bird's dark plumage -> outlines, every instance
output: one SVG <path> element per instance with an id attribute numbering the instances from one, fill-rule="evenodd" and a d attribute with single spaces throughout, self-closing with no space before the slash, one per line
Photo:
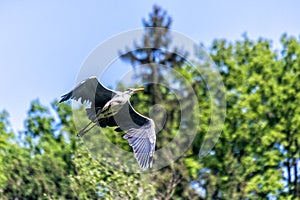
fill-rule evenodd
<path id="1" fill-rule="evenodd" d="M 89 101 L 95 107 L 103 107 L 112 97 L 116 95 L 116 92 L 107 88 L 100 83 L 98 81 L 96 77 L 91 77 L 83 81 L 75 88 L 70 92 L 66 94 L 61 97 L 60 103 L 67 100 L 71 98 L 72 99 L 77 100 L 81 99 L 81 104 L 85 101 Z"/>
<path id="2" fill-rule="evenodd" d="M 110 126 L 111 127 L 116 127 L 115 131 L 119 132 L 123 130 L 128 132 L 122 137 L 127 140 L 132 148 L 136 159 L 140 167 L 143 169 L 151 168 L 155 149 L 156 138 L 155 131 L 155 126 L 153 120 L 142 115 L 135 111 L 129 101 L 130 96 L 135 90 L 122 92 L 114 91 L 107 88 L 100 83 L 98 81 L 96 77 L 90 77 L 82 82 L 70 92 L 62 96 L 60 103 L 70 99 L 79 100 L 83 103 L 86 102 L 91 102 L 91 107 L 86 109 L 86 112 L 89 119 L 102 127 Z M 119 103 L 122 107 L 117 109 L 116 113 L 107 116 L 102 114 L 107 111 L 113 106 Z"/>

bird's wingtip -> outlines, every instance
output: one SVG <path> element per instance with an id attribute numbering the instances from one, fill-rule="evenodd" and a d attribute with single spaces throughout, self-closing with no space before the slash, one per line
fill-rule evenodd
<path id="1" fill-rule="evenodd" d="M 72 92 L 70 92 L 62 96 L 61 97 L 61 98 L 59 102 L 60 103 L 61 103 L 71 98 L 72 94 Z"/>

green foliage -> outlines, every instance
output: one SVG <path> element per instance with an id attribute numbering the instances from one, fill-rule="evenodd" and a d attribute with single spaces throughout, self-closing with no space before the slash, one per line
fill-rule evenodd
<path id="1" fill-rule="evenodd" d="M 50 198 L 56 198 L 60 197 L 69 198 L 75 197 L 68 186 L 70 183 L 68 176 L 73 173 L 71 161 L 71 151 L 73 151 L 67 143 L 64 137 L 56 131 L 53 115 L 52 117 L 48 108 L 40 104 L 37 100 L 32 102 L 31 106 L 28 112 L 28 116 L 25 122 L 26 130 L 20 133 L 21 137 L 19 138 L 15 138 L 15 142 L 11 143 L 7 140 L 8 144 L 3 159 L 5 166 L 5 176 L 7 180 L 5 185 L 2 190 L 1 195 L 3 199 L 23 198 L 28 199 L 32 198 L 37 199 L 47 196 Z"/>
<path id="2" fill-rule="evenodd" d="M 8 130 L 10 126 L 8 119 L 8 114 L 6 111 L 2 111 L 0 114 L 0 164 L 0 188 L 1 188 L 3 188 L 7 182 L 7 177 L 5 176 L 5 172 L 7 168 L 7 164 L 5 161 L 5 156 L 10 147 L 10 145 L 8 141 L 11 139 L 12 135 L 12 133 Z M 0 189 L 0 193 L 1 192 L 3 191 Z"/>

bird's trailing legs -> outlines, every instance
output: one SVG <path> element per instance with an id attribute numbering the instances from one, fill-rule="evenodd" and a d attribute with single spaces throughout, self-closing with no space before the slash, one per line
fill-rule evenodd
<path id="1" fill-rule="evenodd" d="M 101 112 L 101 110 L 99 110 L 97 114 L 95 119 L 94 120 L 89 122 L 84 128 L 79 131 L 77 135 L 81 137 L 83 136 L 89 131 L 96 126 L 96 123 L 98 121 L 98 117 L 100 116 Z M 93 126 L 88 129 L 87 128 L 93 123 L 95 123 Z"/>
<path id="2" fill-rule="evenodd" d="M 86 130 L 86 128 L 93 122 L 90 122 L 85 128 L 78 132 L 78 136 L 82 137 L 83 136 L 93 128 L 96 126 L 96 123 L 92 125 L 89 129 Z"/>

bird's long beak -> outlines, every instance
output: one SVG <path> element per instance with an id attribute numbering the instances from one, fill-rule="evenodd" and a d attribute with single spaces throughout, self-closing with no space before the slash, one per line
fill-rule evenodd
<path id="1" fill-rule="evenodd" d="M 134 90 L 132 91 L 134 92 L 138 92 L 144 90 L 144 88 L 138 88 Z"/>

